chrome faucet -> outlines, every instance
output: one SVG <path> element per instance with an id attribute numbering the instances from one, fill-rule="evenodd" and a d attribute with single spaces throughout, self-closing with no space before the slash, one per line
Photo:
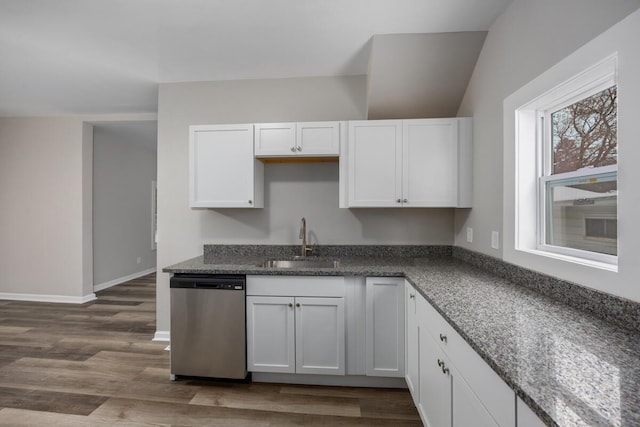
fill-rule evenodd
<path id="1" fill-rule="evenodd" d="M 306 219 L 303 217 L 301 220 L 299 235 L 299 239 L 302 239 L 301 250 L 301 257 L 305 257 L 313 250 L 307 246 L 306 234 L 307 236 L 306 229 Z"/>

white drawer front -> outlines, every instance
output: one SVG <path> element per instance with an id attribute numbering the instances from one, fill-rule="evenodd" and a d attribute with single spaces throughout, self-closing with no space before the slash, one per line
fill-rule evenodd
<path id="1" fill-rule="evenodd" d="M 246 285 L 246 295 L 269 296 L 299 296 L 304 297 L 308 296 L 325 297 L 344 297 L 346 292 L 344 277 L 340 276 L 247 276 Z"/>

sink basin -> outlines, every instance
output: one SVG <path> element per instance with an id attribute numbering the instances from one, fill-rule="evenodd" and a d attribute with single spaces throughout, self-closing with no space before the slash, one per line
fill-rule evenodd
<path id="1" fill-rule="evenodd" d="M 308 259 L 297 259 L 295 260 L 268 260 L 261 264 L 262 267 L 269 268 L 337 268 L 340 266 L 340 262 L 337 260 L 330 260 Z"/>

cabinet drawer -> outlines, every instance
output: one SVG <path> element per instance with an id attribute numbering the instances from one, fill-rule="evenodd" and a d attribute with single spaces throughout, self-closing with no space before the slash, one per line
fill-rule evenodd
<path id="1" fill-rule="evenodd" d="M 246 289 L 247 295 L 272 296 L 296 296 L 305 297 L 309 296 L 322 297 L 344 297 L 346 292 L 346 287 L 344 277 L 340 276 L 247 276 L 246 283 Z"/>
<path id="2" fill-rule="evenodd" d="M 434 308 L 421 295 L 417 294 L 416 310 L 422 312 L 427 322 L 426 328 L 447 355 L 464 380 L 474 392 L 485 407 L 500 426 L 515 426 L 515 417 L 514 392 L 491 368 Z"/>

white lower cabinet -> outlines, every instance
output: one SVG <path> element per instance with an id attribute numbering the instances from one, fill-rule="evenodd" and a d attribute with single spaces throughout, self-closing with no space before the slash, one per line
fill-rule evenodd
<path id="1" fill-rule="evenodd" d="M 519 396 L 516 403 L 517 417 L 517 427 L 545 427 L 546 424 L 528 407 Z"/>
<path id="2" fill-rule="evenodd" d="M 420 331 L 419 340 L 420 340 L 419 349 L 419 397 L 418 409 L 424 423 L 427 427 L 438 427 L 451 426 L 452 404 L 451 380 L 450 376 L 443 371 L 446 362 L 442 354 L 438 350 L 437 345 L 426 331 L 423 326 Z"/>
<path id="3" fill-rule="evenodd" d="M 295 335 L 296 373 L 345 375 L 345 327 L 344 298 L 301 298 L 295 298 Z"/>
<path id="4" fill-rule="evenodd" d="M 289 297 L 247 296 L 247 332 L 248 370 L 255 372 L 326 374 L 345 375 L 345 337 L 344 298 Z"/>
<path id="5" fill-rule="evenodd" d="M 417 407 L 418 406 L 420 393 L 419 384 L 419 337 L 420 331 L 417 320 L 416 305 L 416 296 L 417 292 L 410 283 L 405 283 L 405 303 L 406 315 L 405 330 L 406 352 L 405 380 Z"/>
<path id="6" fill-rule="evenodd" d="M 246 300 L 248 359 L 248 371 L 281 372 L 290 373 L 295 372 L 295 313 L 293 309 L 294 297 L 277 297 L 251 296 Z"/>
<path id="7" fill-rule="evenodd" d="M 404 285 L 404 279 L 393 277 L 367 277 L 366 282 L 366 304 L 365 308 L 366 316 L 366 375 L 370 376 L 393 377 L 405 377 L 405 338 L 404 334 L 405 320 Z"/>
<path id="8" fill-rule="evenodd" d="M 289 373 L 345 375 L 345 321 L 344 282 L 343 278 L 310 278 L 266 276 L 262 278 L 248 278 L 247 285 L 246 311 L 247 315 L 247 360 L 248 370 L 252 372 Z M 311 296 L 317 292 L 321 296 Z"/>
<path id="9" fill-rule="evenodd" d="M 451 425 L 455 427 L 466 427 L 470 426 L 479 427 L 498 427 L 499 425 L 490 414 L 459 372 L 451 365 L 449 368 L 449 374 L 451 378 L 452 398 L 452 420 Z M 509 408 L 513 408 L 513 400 L 509 400 L 506 404 Z M 515 427 L 515 424 L 510 425 Z"/>
<path id="10" fill-rule="evenodd" d="M 429 427 L 464 427 L 468 426 L 489 427 L 512 427 L 516 425 L 515 412 L 515 394 L 463 339 L 450 326 L 425 299 L 408 282 L 405 287 L 405 298 L 407 309 L 407 383 L 424 424 Z"/>

